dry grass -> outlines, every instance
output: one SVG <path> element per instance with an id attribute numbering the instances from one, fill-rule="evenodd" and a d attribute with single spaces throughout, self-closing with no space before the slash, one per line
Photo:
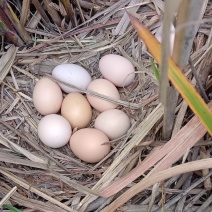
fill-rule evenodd
<path id="1" fill-rule="evenodd" d="M 19 5 L 17 1 L 11 1 L 10 4 L 33 41 L 18 48 L 13 45 L 5 39 L 2 43 L 3 50 L 0 54 L 0 80 L 1 84 L 0 105 L 0 198 L 6 200 L 0 204 L 8 203 L 14 205 L 24 211 L 102 211 L 123 192 L 108 198 L 98 197 L 100 190 L 111 183 L 115 179 L 119 179 L 141 163 L 149 153 L 163 145 L 165 141 L 161 140 L 161 131 L 163 111 L 158 99 L 158 83 L 149 63 L 151 57 L 133 29 L 125 12 L 124 6 L 154 33 L 161 26 L 164 7 L 161 0 L 144 1 L 134 0 L 112 1 L 88 1 L 76 0 L 66 13 L 74 13 L 74 17 L 70 20 L 64 17 L 65 11 L 61 3 L 50 4 L 49 14 L 42 8 L 36 5 L 37 1 L 32 1 L 34 5 L 29 8 L 29 1 L 23 0 L 24 6 Z M 89 71 L 93 79 L 101 77 L 98 67 L 99 60 L 104 54 L 113 53 L 122 55 L 130 60 L 136 68 L 137 74 L 135 81 L 129 87 L 119 89 L 121 96 L 121 101 L 117 102 L 120 109 L 126 112 L 131 118 L 132 126 L 128 133 L 123 137 L 112 142 L 112 151 L 106 158 L 97 164 L 93 165 L 85 163 L 76 158 L 68 146 L 58 149 L 52 149 L 45 146 L 39 141 L 37 133 L 37 124 L 42 117 L 35 109 L 32 102 L 32 94 L 35 83 L 43 76 L 50 76 L 52 69 L 58 64 L 67 62 L 79 64 Z M 134 196 L 131 200 L 121 207 L 117 211 L 156 211 L 165 207 L 167 211 L 197 211 L 212 211 L 210 204 L 212 198 L 210 177 L 212 173 L 208 168 L 201 171 L 197 171 L 181 174 L 159 183 Z M 210 93 L 211 81 L 208 77 L 211 69 L 211 24 L 208 20 L 212 15 L 212 4 L 208 3 L 203 19 L 194 42 L 191 57 L 197 71 L 202 70 L 200 76 L 208 94 Z M 177 165 L 186 162 L 209 158 L 211 154 L 211 138 L 206 135 L 175 164 Z M 191 114 L 180 98 L 176 112 L 180 111 L 174 127 L 174 134 L 191 119 Z M 186 76 L 191 79 L 191 71 L 188 65 L 185 69 Z M 143 175 L 127 186 L 130 188 L 142 179 Z M 93 120 L 99 114 L 94 110 Z M 49 6 L 50 1 L 44 0 L 45 4 Z M 106 98 L 109 102 L 114 100 Z M 94 126 L 92 120 L 90 127 Z M 97 95 L 101 98 L 106 97 Z M 30 14 L 26 13 L 30 10 Z"/>

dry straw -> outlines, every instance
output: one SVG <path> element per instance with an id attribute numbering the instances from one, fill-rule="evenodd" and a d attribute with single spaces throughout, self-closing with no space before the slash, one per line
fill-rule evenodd
<path id="1" fill-rule="evenodd" d="M 161 136 L 161 131 L 164 108 L 159 102 L 159 89 L 157 80 L 151 68 L 150 61 L 151 56 L 131 25 L 125 9 L 140 20 L 152 33 L 156 32 L 162 23 L 164 11 L 164 1 L 160 0 L 142 1 L 134 0 L 112 1 L 86 1 L 82 0 L 70 1 L 57 1 L 45 0 L 42 4 L 36 0 L 31 1 L 23 0 L 21 6 L 15 1 L 7 1 L 9 7 L 0 0 L 0 20 L 10 15 L 14 16 L 6 30 L 1 34 L 13 41 L 15 45 L 2 38 L 0 66 L 0 171 L 1 175 L 0 188 L 1 205 L 6 201 L 22 209 L 38 211 L 97 211 L 112 210 L 118 206 L 125 211 L 143 211 L 160 210 L 166 208 L 171 211 L 176 208 L 180 211 L 194 207 L 198 211 L 206 208 L 211 197 L 206 195 L 211 186 L 210 177 L 211 173 L 206 163 L 210 162 L 211 141 L 199 124 L 196 131 L 197 137 L 186 141 L 195 125 L 189 125 L 192 114 L 187 110 L 187 106 L 179 96 L 178 101 L 178 107 L 174 110 L 177 115 L 173 130 L 172 147 L 167 153 L 166 142 Z M 86 164 L 74 156 L 68 146 L 58 149 L 52 149 L 45 146 L 39 141 L 37 133 L 37 125 L 42 116 L 35 109 L 32 102 L 32 94 L 35 83 L 42 77 L 47 77 L 55 81 L 61 82 L 50 75 L 52 70 L 56 65 L 63 63 L 76 63 L 88 70 L 94 80 L 101 77 L 98 67 L 99 58 L 108 53 L 120 54 L 130 60 L 136 68 L 136 80 L 128 87 L 119 89 L 122 100 L 118 101 L 88 90 L 81 91 L 118 104 L 118 108 L 130 115 L 132 126 L 127 134 L 111 143 L 113 148 L 110 154 L 97 164 Z M 211 52 L 212 40 L 211 21 L 210 23 L 212 4 L 208 1 L 204 1 L 206 5 L 203 10 L 200 25 L 195 36 L 190 56 L 195 69 L 201 78 L 207 94 L 211 84 L 209 76 L 212 61 Z M 188 64 L 184 68 L 187 78 L 192 79 L 190 68 Z M 179 145 L 177 134 L 184 124 L 184 130 L 180 137 L 183 144 Z M 165 162 L 173 160 L 172 155 L 179 166 L 165 170 L 173 164 Z M 186 142 L 189 149 L 184 149 L 182 154 L 177 154 Z M 93 127 L 93 122 L 98 112 L 94 112 L 90 127 Z M 139 168 L 148 161 L 152 162 L 147 164 L 146 169 Z M 138 167 L 136 176 L 130 171 Z M 202 170 L 195 171 L 195 164 Z M 132 199 L 125 198 L 130 192 Z M 73 85 L 60 82 L 71 87 L 77 88 Z M 192 147 L 200 138 L 201 142 Z M 122 191 L 113 196 L 121 187 Z M 15 46 L 25 42 L 20 48 Z M 17 32 L 24 28 L 24 33 Z M 197 201 L 200 206 L 194 206 Z M 20 22 L 13 21 L 20 18 Z M 185 174 L 189 170 L 189 177 Z M 179 165 L 185 162 L 190 164 Z M 148 174 L 150 179 L 144 177 Z M 15 13 L 10 12 L 10 7 Z M 184 191 L 184 196 L 179 194 Z M 191 81 L 195 84 L 195 78 Z M 202 158 L 205 160 L 195 161 Z M 170 175 L 169 170 L 173 170 Z M 135 188 L 139 190 L 132 191 Z"/>

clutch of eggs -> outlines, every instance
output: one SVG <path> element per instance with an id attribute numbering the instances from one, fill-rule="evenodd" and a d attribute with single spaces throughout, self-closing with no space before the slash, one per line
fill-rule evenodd
<path id="1" fill-rule="evenodd" d="M 70 148 L 75 155 L 82 160 L 89 163 L 96 163 L 103 159 L 110 151 L 110 146 L 109 139 L 111 140 L 116 139 L 126 134 L 130 127 L 130 119 L 123 111 L 115 109 L 118 105 L 114 103 L 89 94 L 85 96 L 81 94 L 79 89 L 72 88 L 61 83 L 57 83 L 47 78 L 43 78 L 36 83 L 33 93 L 33 103 L 38 112 L 45 116 L 40 121 L 38 125 L 38 135 L 41 141 L 46 145 L 52 148 L 58 148 L 64 146 L 69 142 Z M 87 89 L 94 92 L 98 93 L 115 100 L 120 100 L 120 95 L 116 87 L 128 86 L 133 82 L 135 75 L 135 71 L 131 62 L 122 56 L 110 54 L 101 58 L 99 65 L 100 71 L 105 79 L 97 79 L 92 81 L 90 74 L 83 68 L 74 64 L 62 64 L 55 67 L 52 72 L 52 75 L 57 79 L 73 85 L 83 90 Z M 92 118 L 92 107 L 102 113 L 95 119 L 94 128 L 86 128 L 89 124 Z M 72 136 L 72 129 L 77 128 L 78 130 Z M 62 93 L 61 89 L 67 94 L 64 99 Z M 57 115 L 57 114 L 60 110 L 61 115 Z"/>

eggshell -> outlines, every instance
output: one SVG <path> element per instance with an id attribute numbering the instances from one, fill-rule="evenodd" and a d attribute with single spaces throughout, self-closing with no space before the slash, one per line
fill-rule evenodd
<path id="1" fill-rule="evenodd" d="M 67 144 L 70 138 L 72 131 L 71 127 L 68 121 L 63 117 L 59 115 L 55 114 L 51 114 L 42 118 L 38 125 L 38 135 L 41 141 L 46 145 L 53 148 L 58 148 L 63 146 Z"/>
<path id="2" fill-rule="evenodd" d="M 91 81 L 92 80 L 90 75 L 85 69 L 78 65 L 74 64 L 60 64 L 53 69 L 52 74 L 54 77 L 60 80 L 76 86 L 82 89 L 86 89 L 89 84 Z M 60 86 L 63 91 L 67 93 L 74 92 L 80 92 L 79 90 L 69 87 L 61 83 L 59 83 Z"/>
<path id="3" fill-rule="evenodd" d="M 37 111 L 43 115 L 49 115 L 47 114 L 57 113 L 60 109 L 62 102 L 63 99 L 62 92 L 58 84 L 47 78 L 41 78 L 36 84 L 33 91 L 33 102 L 35 107 Z"/>
<path id="4" fill-rule="evenodd" d="M 70 147 L 72 151 L 77 157 L 86 162 L 91 163 L 95 163 L 100 161 L 101 160 L 109 153 L 110 149 L 110 144 L 102 145 L 104 143 L 109 141 L 108 137 L 102 132 L 96 129 L 90 128 L 85 128 L 76 132 L 71 136 L 70 143 Z"/>
<path id="5" fill-rule="evenodd" d="M 126 113 L 123 112 L 123 111 L 116 109 L 111 109 L 106 111 L 105 111 L 98 116 L 95 121 L 94 126 L 97 129 L 101 131 L 107 135 L 111 140 L 116 139 L 126 134 L 130 127 L 130 120 Z"/>
<path id="6" fill-rule="evenodd" d="M 170 52 L 172 55 L 174 45 L 175 35 L 175 28 L 173 24 L 171 24 L 170 40 Z M 161 26 L 157 28 L 157 30 L 155 34 L 156 39 L 160 42 L 162 42 L 162 33 L 163 25 L 161 25 Z"/>
<path id="7" fill-rule="evenodd" d="M 110 81 L 115 85 L 119 87 L 122 87 L 130 85 L 133 81 L 135 77 L 135 71 L 134 67 L 131 62 L 127 59 L 119 55 L 111 54 L 109 54 L 102 57 L 99 62 L 99 68 L 104 78 Z"/>
<path id="8" fill-rule="evenodd" d="M 116 87 L 109 81 L 105 79 L 95 79 L 97 80 L 93 80 L 89 85 L 87 89 L 93 91 L 97 92 L 104 95 L 117 100 L 120 100 L 120 95 Z M 117 104 L 99 98 L 88 94 L 87 97 L 88 100 L 92 107 L 101 112 L 105 111 L 106 110 L 113 109 L 117 107 Z"/>
<path id="9" fill-rule="evenodd" d="M 86 98 L 81 94 L 79 93 L 70 93 L 64 98 L 61 109 L 61 115 L 67 119 L 73 128 L 77 127 L 78 129 L 83 128 L 87 126 L 91 120 L 92 116 L 92 110 L 90 105 Z"/>

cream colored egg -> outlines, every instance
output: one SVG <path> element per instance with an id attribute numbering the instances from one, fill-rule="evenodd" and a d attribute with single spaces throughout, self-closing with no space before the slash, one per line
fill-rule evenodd
<path id="1" fill-rule="evenodd" d="M 76 132 L 71 136 L 70 141 L 70 147 L 72 151 L 77 157 L 86 162 L 91 163 L 96 163 L 103 159 L 109 152 L 110 150 L 110 143 L 103 145 L 102 144 L 109 141 L 108 137 L 102 132 L 96 129 L 90 128 L 85 128 Z"/>
<path id="2" fill-rule="evenodd" d="M 93 80 L 89 85 L 87 89 L 93 91 L 98 92 L 96 93 L 102 94 L 106 96 L 116 100 L 120 100 L 120 95 L 116 87 L 109 81 L 105 79 L 95 79 L 97 80 Z M 88 100 L 92 107 L 101 112 L 111 109 L 113 109 L 117 107 L 118 105 L 114 103 L 102 99 L 88 94 L 87 97 Z"/>
<path id="3" fill-rule="evenodd" d="M 76 128 L 77 127 L 78 129 L 86 127 L 90 123 L 92 116 L 92 110 L 90 105 L 86 98 L 81 94 L 79 93 L 70 93 L 64 98 L 61 109 L 61 115 L 66 118 L 69 122 L 71 124 L 72 128 Z"/>
<path id="4" fill-rule="evenodd" d="M 52 113 L 57 113 L 60 109 L 62 102 L 63 99 L 62 92 L 58 84 L 47 78 L 41 78 L 36 84 L 33 91 L 33 102 L 35 107 L 37 111 L 43 115 L 54 114 Z"/>
<path id="5" fill-rule="evenodd" d="M 130 127 L 130 120 L 126 113 L 123 112 L 123 111 L 116 109 L 111 109 L 106 111 L 105 111 L 98 116 L 95 121 L 94 127 L 105 133 L 111 140 L 116 139 L 126 134 Z"/>
<path id="6" fill-rule="evenodd" d="M 99 68 L 104 78 L 110 81 L 115 85 L 119 87 L 122 87 L 130 85 L 133 81 L 135 77 L 135 71 L 134 67 L 131 62 L 127 59 L 119 55 L 113 54 L 109 54 L 102 57 L 99 62 Z"/>
<path id="7" fill-rule="evenodd" d="M 51 114 L 46 116 L 41 119 L 38 125 L 38 135 L 41 141 L 46 145 L 53 148 L 58 148 L 63 146 L 67 144 L 69 141 L 72 131 L 71 127 L 68 121 L 63 117 L 59 115 L 55 114 Z"/>

